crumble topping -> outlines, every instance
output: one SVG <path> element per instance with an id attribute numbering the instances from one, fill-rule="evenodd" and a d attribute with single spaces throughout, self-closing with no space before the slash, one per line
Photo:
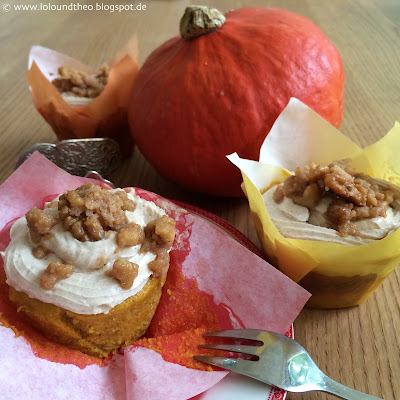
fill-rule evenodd
<path id="1" fill-rule="evenodd" d="M 26 215 L 27 224 L 32 241 L 36 246 L 31 253 L 38 259 L 46 259 L 50 252 L 45 242 L 55 235 L 50 231 L 55 224 L 60 223 L 64 231 L 69 231 L 76 240 L 83 242 L 89 241 L 94 242 L 109 238 L 112 232 L 116 232 L 115 239 L 118 251 L 126 247 L 141 245 L 140 252 L 151 252 L 157 257 L 147 265 L 154 277 L 165 277 L 169 266 L 169 250 L 173 243 L 175 235 L 175 220 L 165 215 L 148 223 L 144 228 L 138 224 L 128 221 L 125 211 L 135 211 L 135 205 L 125 191 L 119 191 L 111 192 L 91 183 L 86 183 L 74 190 L 70 190 L 66 193 L 60 196 L 58 202 L 53 202 L 49 207 L 57 214 L 49 214 L 36 208 L 31 209 Z M 74 266 L 62 260 L 50 263 L 40 279 L 41 288 L 50 291 L 59 280 L 68 278 L 74 271 Z M 138 265 L 119 256 L 114 263 L 109 275 L 116 279 L 124 290 L 131 288 L 138 273 Z M 94 268 L 102 269 L 108 261 L 100 257 Z"/>
<path id="2" fill-rule="evenodd" d="M 100 95 L 100 94 L 104 89 L 107 83 L 109 74 L 109 67 L 107 66 L 102 67 L 98 73 L 90 74 L 78 70 L 70 66 L 61 66 L 58 70 L 60 77 L 53 80 L 52 83 L 60 93 L 71 93 L 79 97 L 94 98 Z"/>
<path id="3" fill-rule="evenodd" d="M 169 254 L 166 249 L 161 248 L 157 250 L 157 258 L 153 261 L 149 263 L 149 268 L 152 272 L 155 277 L 165 277 L 167 272 L 170 260 L 170 258 Z"/>
<path id="4" fill-rule="evenodd" d="M 374 179 L 364 174 L 356 172 L 350 165 L 349 159 L 334 162 L 327 166 L 321 166 L 314 163 L 303 167 L 296 168 L 294 175 L 290 177 L 282 184 L 276 187 L 273 197 L 276 203 L 282 202 L 285 197 L 291 198 L 293 202 L 310 210 L 316 207 L 322 199 L 328 197 L 331 201 L 325 213 L 325 217 L 328 223 L 326 227 L 334 229 L 342 236 L 352 235 L 359 236 L 359 232 L 354 225 L 354 221 L 378 217 L 386 217 L 387 208 L 396 200 L 396 195 L 391 189 L 380 187 Z"/>
<path id="5" fill-rule="evenodd" d="M 57 261 L 50 263 L 43 274 L 41 275 L 40 280 L 40 286 L 45 290 L 49 290 L 53 289 L 56 283 L 61 280 L 65 279 L 69 277 L 73 274 L 74 270 L 74 266 Z"/>
<path id="6" fill-rule="evenodd" d="M 141 226 L 137 224 L 132 222 L 122 227 L 119 231 L 117 235 L 117 243 L 119 247 L 130 246 L 135 246 L 143 243 L 145 239 L 145 235 L 144 231 Z"/>
<path id="7" fill-rule="evenodd" d="M 145 228 L 144 231 L 146 235 L 146 239 L 151 240 L 154 244 L 159 246 L 163 248 L 167 248 L 171 247 L 174 239 L 175 233 L 175 220 L 165 215 L 160 218 L 150 222 Z"/>
<path id="8" fill-rule="evenodd" d="M 107 231 L 115 231 L 122 227 L 126 222 L 125 211 L 133 211 L 135 207 L 133 202 L 128 197 L 125 191 L 119 191 L 112 193 L 92 183 L 86 183 L 75 190 L 71 190 L 61 196 L 58 203 L 59 217 L 63 224 L 64 229 L 70 231 L 75 238 L 81 241 L 95 241 L 103 239 L 106 235 Z"/>
<path id="9" fill-rule="evenodd" d="M 30 233 L 30 236 L 33 243 L 37 244 L 41 242 L 45 235 L 49 233 L 51 228 L 58 222 L 58 218 L 48 214 L 44 213 L 44 211 L 37 208 L 33 208 L 28 211 L 25 215 Z"/>
<path id="10" fill-rule="evenodd" d="M 159 277 L 157 276 L 165 277 L 170 261 L 168 250 L 172 245 L 175 234 L 175 220 L 167 216 L 162 216 L 162 217 L 151 222 L 146 226 L 144 230 L 146 237 L 141 249 L 142 252 L 150 251 L 158 256 L 154 261 L 150 262 L 149 267 L 155 277 Z"/>
<path id="11" fill-rule="evenodd" d="M 129 289 L 132 287 L 134 280 L 138 274 L 138 268 L 139 268 L 138 264 L 130 262 L 130 261 L 120 257 L 114 262 L 110 275 L 114 277 L 120 284 L 123 289 Z"/>

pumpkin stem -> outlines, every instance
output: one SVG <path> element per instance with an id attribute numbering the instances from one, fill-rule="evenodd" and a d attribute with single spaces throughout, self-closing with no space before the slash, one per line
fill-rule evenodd
<path id="1" fill-rule="evenodd" d="M 213 32 L 222 26 L 225 21 L 224 15 L 219 11 L 217 9 L 205 6 L 200 6 L 192 5 L 187 7 L 183 16 L 180 22 L 180 33 L 183 39 L 188 40 Z"/>

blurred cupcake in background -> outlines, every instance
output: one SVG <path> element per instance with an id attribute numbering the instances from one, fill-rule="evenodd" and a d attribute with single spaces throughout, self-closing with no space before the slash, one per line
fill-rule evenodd
<path id="1" fill-rule="evenodd" d="M 138 59 L 137 40 L 135 35 L 116 54 L 113 58 L 104 63 L 102 67 L 96 70 L 68 56 L 41 46 L 33 46 L 30 52 L 27 79 L 30 86 L 32 98 L 35 106 L 44 119 L 49 123 L 59 140 L 74 139 L 108 137 L 114 139 L 119 145 L 124 156 L 128 156 L 132 153 L 134 144 L 129 129 L 127 118 L 127 109 L 130 91 L 138 71 Z"/>

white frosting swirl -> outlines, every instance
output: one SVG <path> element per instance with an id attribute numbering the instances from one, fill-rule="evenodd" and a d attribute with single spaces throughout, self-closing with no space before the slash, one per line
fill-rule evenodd
<path id="1" fill-rule="evenodd" d="M 323 198 L 315 208 L 310 211 L 305 207 L 296 204 L 289 198 L 285 197 L 281 203 L 276 203 L 273 196 L 276 186 L 273 186 L 263 194 L 263 198 L 266 209 L 272 221 L 282 235 L 287 238 L 309 240 L 327 241 L 347 245 L 358 245 L 367 244 L 383 238 L 391 234 L 400 227 L 400 212 L 396 209 L 388 207 L 386 217 L 378 217 L 360 220 L 354 223 L 361 236 L 340 236 L 336 230 L 321 226 L 327 223 L 324 215 L 331 200 L 328 198 Z"/>
<path id="2" fill-rule="evenodd" d="M 52 252 L 46 258 L 41 260 L 34 257 L 32 251 L 35 246 L 31 241 L 26 219 L 22 217 L 14 223 L 10 231 L 11 241 L 4 254 L 4 266 L 7 278 L 7 284 L 19 291 L 24 292 L 33 298 L 53 304 L 79 314 L 92 314 L 107 313 L 114 307 L 140 291 L 147 282 L 152 273 L 148 267 L 149 263 L 157 257 L 151 252 L 143 253 L 139 252 L 141 245 L 126 247 L 117 252 L 116 235 L 114 231 L 110 237 L 99 241 L 89 242 L 81 242 L 73 238 L 71 233 L 62 229 L 61 224 L 55 225 L 51 231 L 55 235 L 45 243 Z M 143 228 L 151 221 L 165 215 L 164 211 L 153 203 L 142 199 L 138 196 L 128 193 L 135 204 L 135 210 L 131 212 L 126 211 L 127 221 L 137 223 Z M 75 271 L 69 278 L 59 281 L 52 290 L 43 290 L 40 286 L 40 277 L 50 262 L 61 260 L 74 265 Z M 114 262 L 119 256 L 139 265 L 138 274 L 131 288 L 127 290 L 123 289 L 115 279 L 106 275 L 105 271 L 112 268 Z M 58 212 L 53 208 L 46 208 L 45 212 L 50 214 Z M 105 266 L 98 270 L 100 264 Z"/>

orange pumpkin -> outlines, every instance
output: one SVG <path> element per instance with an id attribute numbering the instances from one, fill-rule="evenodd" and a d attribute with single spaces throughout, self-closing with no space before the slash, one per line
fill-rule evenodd
<path id="1" fill-rule="evenodd" d="M 271 8 L 243 8 L 227 13 L 226 18 L 216 10 L 205 7 L 192 6 L 187 8 L 181 23 L 181 36 L 174 37 L 159 47 L 150 55 L 141 68 L 134 84 L 128 113 L 132 134 L 137 145 L 149 162 L 166 178 L 191 190 L 214 195 L 241 196 L 241 177 L 237 169 L 226 159 L 226 155 L 236 151 L 241 157 L 258 160 L 260 146 L 276 119 L 291 97 L 297 97 L 336 127 L 342 122 L 344 99 L 344 73 L 341 57 L 334 46 L 318 27 L 306 18 L 281 9 Z"/>

